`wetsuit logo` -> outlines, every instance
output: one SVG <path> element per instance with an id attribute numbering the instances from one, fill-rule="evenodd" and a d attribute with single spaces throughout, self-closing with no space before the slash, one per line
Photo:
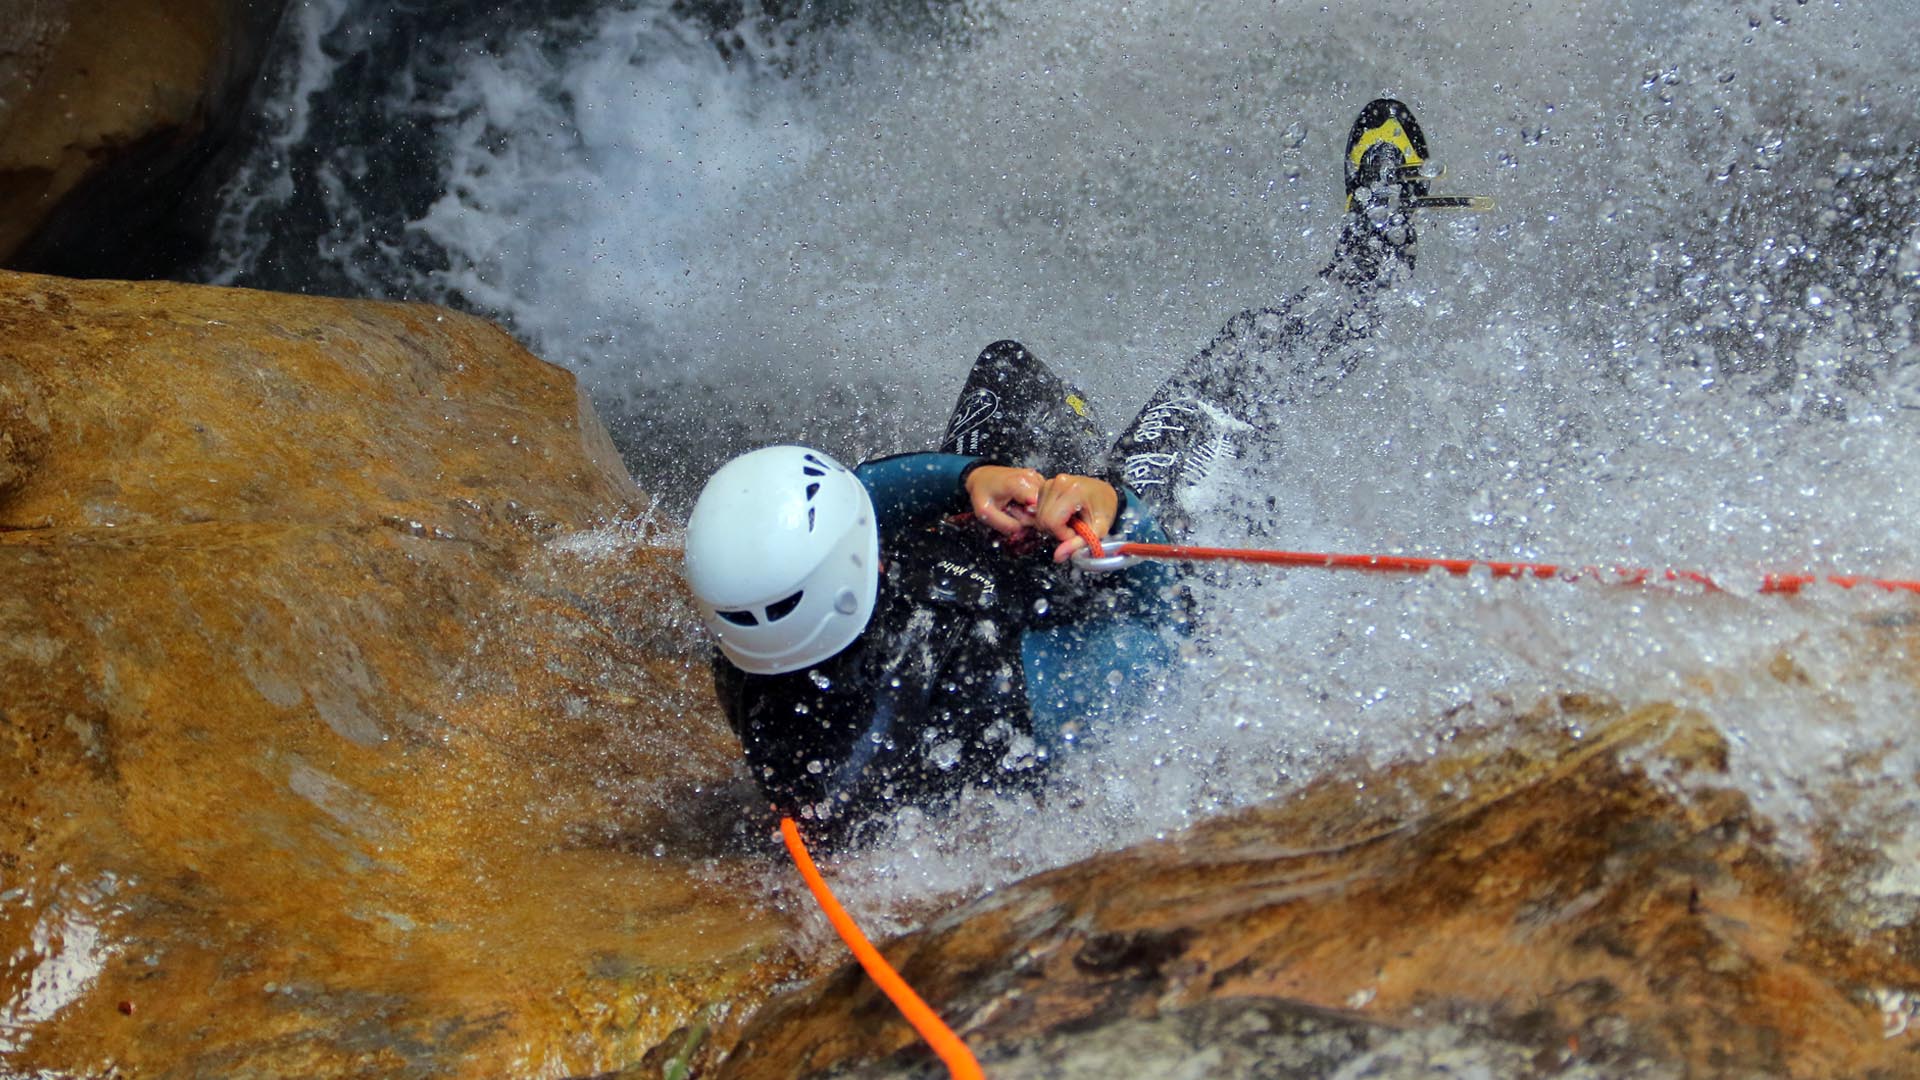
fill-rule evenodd
<path id="1" fill-rule="evenodd" d="M 956 407 L 943 444 L 962 454 L 975 453 L 986 435 L 982 430 L 999 411 L 1000 397 L 990 389 L 981 386 L 967 393 Z"/>
<path id="2" fill-rule="evenodd" d="M 960 600 L 964 588 L 969 602 L 978 607 L 991 607 L 997 598 L 997 583 L 994 578 L 978 568 L 942 558 L 933 565 L 935 573 L 931 591 L 933 599 L 950 602 Z"/>
<path id="3" fill-rule="evenodd" d="M 1127 484 L 1140 491 L 1177 484 L 1191 488 L 1204 482 L 1221 459 L 1236 457 L 1234 446 L 1226 431 L 1249 427 L 1196 398 L 1182 397 L 1156 404 L 1141 414 L 1122 441 L 1135 446 L 1165 445 L 1165 449 L 1144 449 L 1125 455 L 1121 469 Z"/>
<path id="4" fill-rule="evenodd" d="M 1177 398 L 1154 406 L 1142 413 L 1136 421 L 1130 434 L 1132 441 L 1138 444 L 1152 444 L 1166 439 L 1191 445 L 1194 429 L 1206 419 L 1197 402 L 1190 398 Z M 1183 456 L 1178 449 L 1170 451 L 1144 451 L 1125 456 L 1122 471 L 1128 484 L 1139 491 L 1169 485 L 1180 471 Z"/>

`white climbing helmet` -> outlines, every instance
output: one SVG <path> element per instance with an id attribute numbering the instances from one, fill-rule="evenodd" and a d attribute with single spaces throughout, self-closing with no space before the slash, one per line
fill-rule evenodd
<path id="1" fill-rule="evenodd" d="M 701 612 L 727 658 L 746 672 L 770 675 L 796 671 L 835 656 L 861 634 L 874 611 L 878 581 L 878 531 L 871 496 L 853 473 L 822 452 L 785 444 L 752 451 L 727 463 L 709 479 L 692 510 L 685 541 L 686 575 Z"/>

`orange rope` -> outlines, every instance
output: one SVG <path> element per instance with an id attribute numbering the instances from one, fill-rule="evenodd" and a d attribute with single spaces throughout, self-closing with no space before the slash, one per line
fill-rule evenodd
<path id="1" fill-rule="evenodd" d="M 1559 578 L 1565 580 L 1588 578 L 1624 585 L 1640 585 L 1654 579 L 1697 583 L 1715 591 L 1724 590 L 1708 576 L 1696 571 L 1670 569 L 1658 572 L 1641 568 L 1564 567 L 1552 564 L 1384 555 L 1315 553 L 1257 549 L 1239 549 L 1131 542 L 1121 542 L 1104 551 L 1086 522 L 1077 518 L 1071 523 L 1096 558 L 1109 553 L 1122 556 L 1191 560 L 1227 560 L 1274 565 L 1403 573 L 1423 573 L 1438 569 L 1454 575 L 1466 575 L 1483 566 L 1495 578 Z M 1864 584 L 1888 591 L 1920 592 L 1920 581 L 1870 578 L 1851 575 L 1769 574 L 1763 578 L 1758 593 L 1794 595 L 1807 585 L 1824 582 L 1850 589 Z"/>
<path id="2" fill-rule="evenodd" d="M 1070 524 L 1073 529 L 1086 543 L 1091 554 L 1097 558 L 1104 557 L 1105 553 L 1100 539 L 1091 526 L 1084 518 L 1076 516 L 1070 519 Z"/>
<path id="3" fill-rule="evenodd" d="M 873 981 L 890 999 L 946 1065 L 954 1080 L 983 1080 L 983 1074 L 973 1054 L 965 1044 L 894 970 L 883 956 L 870 942 L 836 899 L 812 860 L 792 818 L 783 818 L 781 822 L 782 836 L 795 864 L 824 913 Z"/>

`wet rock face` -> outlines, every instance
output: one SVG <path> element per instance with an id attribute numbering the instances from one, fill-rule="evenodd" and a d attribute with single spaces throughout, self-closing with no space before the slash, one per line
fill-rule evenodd
<path id="1" fill-rule="evenodd" d="M 1911 926 L 1861 921 L 1834 879 L 1781 858 L 1744 798 L 1725 783 L 1725 745 L 1706 724 L 1667 707 L 1626 714 L 1571 700 L 1557 710 L 1518 719 L 1498 745 L 1370 780 L 1364 796 L 1349 781 L 1202 825 L 1183 835 L 1040 875 L 959 910 L 886 949 L 907 979 L 971 1041 L 991 1076 L 1266 1076 L 1895 1077 L 1920 1075 L 1920 1048 L 1897 1007 L 1920 982 L 1920 952 Z M 846 971 L 772 1002 L 738 1033 L 715 1074 L 734 1080 L 820 1074 L 870 1078 L 938 1075 L 874 988 Z"/>
<path id="2" fill-rule="evenodd" d="M 23 369 L 7 356 L 0 355 L 0 500 L 22 487 L 45 449 L 50 429 L 50 419 L 43 402 Z"/>
<path id="3" fill-rule="evenodd" d="M 570 375 L 530 356 L 489 323 L 434 308 L 0 274 L 0 1073 L 39 1076 L 656 1076 L 941 1075 L 884 998 L 850 965 L 759 1006 L 774 985 L 838 964 L 838 949 L 796 955 L 789 873 L 737 792 L 739 750 L 715 709 L 694 620 L 630 482 Z M 1564 699 L 1452 744 L 1451 754 L 1213 820 L 1173 839 L 1100 856 L 995 891 L 886 946 L 893 962 L 1002 1077 L 1907 1077 L 1920 1075 L 1920 933 L 1866 887 L 1903 869 L 1834 835 L 1791 862 L 1730 780 L 1719 734 L 1682 710 Z M 1863 626 L 1862 654 L 1889 678 L 1920 680 L 1911 628 Z"/>
<path id="4" fill-rule="evenodd" d="M 1115 1077 L 1235 1080 L 1364 1078 L 1368 1080 L 1450 1080 L 1461 1076 L 1506 1080 L 1681 1080 L 1681 1069 L 1648 1063 L 1623 1070 L 1597 1064 L 1544 1061 L 1536 1049 L 1481 1026 L 1451 1022 L 1406 1028 L 1272 998 L 1232 998 L 1167 1009 L 1146 1017 L 1121 1015 L 1105 1019 L 1094 1028 L 1070 1027 L 1052 1030 L 996 1049 L 986 1066 L 994 1080 L 1110 1080 Z M 846 1072 L 846 1080 L 900 1080 L 941 1075 L 937 1069 L 881 1064 Z"/>
<path id="5" fill-rule="evenodd" d="M 717 713 L 670 554 L 650 547 L 639 498 L 570 374 L 535 359 L 487 322 L 424 306 L 344 302 L 172 285 L 76 282 L 0 273 L 0 1073 L 39 1075 L 506 1075 L 613 1068 L 637 1059 L 710 1000 L 746 1000 L 786 963 L 777 922 L 754 910 L 762 863 L 736 857 L 735 744 Z"/>
<path id="6" fill-rule="evenodd" d="M 0 21 L 0 264 L 55 272 L 84 273 L 109 265 L 122 275 L 140 275 L 176 256 L 163 252 L 188 183 L 234 133 L 283 6 L 282 0 L 10 0 Z"/>

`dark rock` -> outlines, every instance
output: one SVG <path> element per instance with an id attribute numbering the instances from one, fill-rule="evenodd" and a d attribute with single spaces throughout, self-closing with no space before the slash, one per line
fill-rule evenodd
<path id="1" fill-rule="evenodd" d="M 149 277 L 177 266 L 206 232 L 211 206 L 191 203 L 195 182 L 233 142 L 245 121 L 250 97 L 285 0 L 19 0 L 0 23 L 0 263 L 16 269 L 84 276 Z"/>

